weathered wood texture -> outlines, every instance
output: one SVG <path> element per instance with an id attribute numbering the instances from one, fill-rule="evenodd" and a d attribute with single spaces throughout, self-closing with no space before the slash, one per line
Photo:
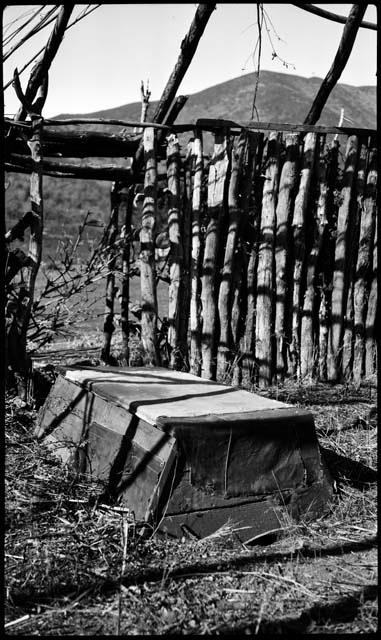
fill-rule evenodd
<path id="1" fill-rule="evenodd" d="M 156 281 L 155 254 L 154 248 L 157 200 L 157 167 L 155 153 L 155 133 L 153 128 L 147 128 L 144 133 L 145 176 L 144 187 L 144 197 L 142 215 L 142 225 L 140 233 L 140 267 L 141 289 L 141 301 L 142 311 L 141 322 L 142 342 L 145 353 L 146 364 L 160 364 L 160 356 L 157 346 L 157 304 Z"/>
<path id="2" fill-rule="evenodd" d="M 226 180 L 229 162 L 228 136 L 222 134 L 216 136 L 213 155 L 209 169 L 207 206 L 208 210 L 208 222 L 206 230 L 204 254 L 202 272 L 202 288 L 201 292 L 202 314 L 202 328 L 201 343 L 202 359 L 201 376 L 212 380 L 215 374 L 216 317 L 217 313 L 216 294 L 217 273 L 218 265 L 218 251 L 220 242 L 221 220 L 224 214 Z"/>
<path id="3" fill-rule="evenodd" d="M 266 160 L 266 171 L 262 202 L 262 211 L 260 227 L 260 241 L 258 253 L 257 284 L 256 344 L 255 349 L 255 356 L 258 369 L 258 380 L 259 386 L 265 386 L 271 384 L 272 370 L 273 315 L 272 310 L 274 302 L 273 289 L 274 282 L 273 273 L 274 244 L 276 219 L 275 217 L 279 176 L 279 141 L 277 132 L 272 132 L 269 136 Z"/>
<path id="4" fill-rule="evenodd" d="M 169 197 L 168 216 L 168 230 L 170 245 L 169 270 L 170 279 L 168 295 L 169 296 L 168 311 L 168 343 L 171 350 L 170 357 L 170 367 L 177 369 L 181 364 L 181 354 L 179 342 L 180 298 L 180 285 L 182 276 L 183 258 L 183 253 L 180 233 L 181 225 L 180 202 L 180 164 L 179 143 L 175 134 L 168 137 L 167 157 L 168 169 L 168 192 Z"/>
<path id="5" fill-rule="evenodd" d="M 107 237 L 108 253 L 107 251 L 108 270 L 106 278 L 105 312 L 103 330 L 103 345 L 101 355 L 102 360 L 107 364 L 112 364 L 110 361 L 110 354 L 112 334 L 115 330 L 114 319 L 115 285 L 115 270 L 117 257 L 114 246 L 117 238 L 119 227 L 119 217 L 120 195 L 117 183 L 113 183 L 111 188 L 110 197 L 111 211 Z"/>
<path id="6" fill-rule="evenodd" d="M 201 371 L 201 300 L 200 296 L 201 290 L 201 275 L 200 271 L 201 261 L 201 228 L 200 221 L 202 192 L 201 191 L 203 175 L 203 149 L 201 133 L 197 131 L 193 143 L 193 154 L 195 166 L 194 173 L 191 224 L 192 233 L 191 242 L 191 289 L 190 312 L 190 372 L 196 375 L 200 375 Z"/>

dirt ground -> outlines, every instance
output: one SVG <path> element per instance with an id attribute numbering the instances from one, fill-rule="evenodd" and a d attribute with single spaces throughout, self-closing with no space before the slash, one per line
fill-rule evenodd
<path id="1" fill-rule="evenodd" d="M 288 385 L 270 389 L 266 395 L 312 410 L 322 451 L 333 478 L 335 490 L 328 515 L 313 523 L 289 522 L 280 538 L 263 540 L 261 545 L 245 546 L 234 535 L 234 523 L 229 523 L 215 535 L 202 540 L 188 539 L 177 540 L 156 536 L 143 540 L 138 529 L 118 508 L 100 504 L 97 500 L 101 487 L 71 473 L 34 439 L 33 430 L 37 414 L 11 398 L 6 400 L 5 563 L 5 630 L 8 635 L 158 635 L 313 633 L 375 633 L 377 629 L 377 523 L 376 500 L 377 430 L 376 389 L 374 384 L 364 384 L 358 391 L 349 385 Z"/>

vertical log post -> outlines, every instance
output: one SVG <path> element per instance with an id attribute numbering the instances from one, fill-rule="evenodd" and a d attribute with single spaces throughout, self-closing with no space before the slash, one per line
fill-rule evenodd
<path id="1" fill-rule="evenodd" d="M 286 369 L 286 342 L 285 338 L 286 304 L 288 292 L 287 283 L 289 279 L 287 272 L 290 254 L 288 250 L 288 229 L 291 221 L 293 201 L 298 179 L 299 133 L 290 133 L 285 136 L 286 156 L 281 173 L 277 206 L 276 211 L 275 265 L 275 275 L 276 298 L 275 321 L 276 361 L 276 374 L 279 381 L 283 380 Z"/>
<path id="2" fill-rule="evenodd" d="M 154 365 L 160 365 L 160 356 L 157 343 L 157 302 L 154 239 L 155 227 L 157 212 L 157 166 L 155 152 L 155 132 L 153 128 L 149 127 L 144 130 L 143 138 L 145 165 L 144 194 L 142 217 L 142 225 L 140 233 L 140 269 L 142 314 L 141 319 L 142 342 L 145 355 L 145 364 Z"/>
<path id="3" fill-rule="evenodd" d="M 32 115 L 33 129 L 32 135 L 28 143 L 31 153 L 31 157 L 33 164 L 33 170 L 30 176 L 30 199 L 32 215 L 30 226 L 30 236 L 28 256 L 29 260 L 25 289 L 22 294 L 21 305 L 21 312 L 17 320 L 20 341 L 16 348 L 19 361 L 17 365 L 16 378 L 18 394 L 22 400 L 27 401 L 27 381 L 29 368 L 27 354 L 27 333 L 33 305 L 35 287 L 42 256 L 43 221 L 43 198 L 42 145 L 41 141 L 42 131 L 42 117 Z"/>
<path id="4" fill-rule="evenodd" d="M 229 225 L 225 249 L 224 262 L 222 272 L 222 278 L 219 291 L 218 308 L 220 327 L 220 334 L 217 357 L 217 379 L 224 380 L 229 363 L 231 343 L 230 326 L 230 310 L 232 277 L 235 264 L 235 257 L 241 211 L 238 201 L 239 180 L 240 180 L 246 141 L 246 135 L 241 133 L 238 142 L 237 148 L 232 150 L 231 167 L 231 173 L 228 194 Z"/>
<path id="5" fill-rule="evenodd" d="M 378 364 L 377 359 L 376 325 L 377 315 L 377 287 L 378 273 L 377 269 L 378 263 L 378 225 L 377 206 L 376 202 L 378 173 L 377 168 L 377 156 L 370 167 L 367 179 L 366 197 L 364 206 L 372 210 L 374 217 L 373 251 L 372 270 L 372 275 L 369 294 L 366 320 L 365 325 L 365 376 L 367 377 L 376 373 Z"/>
<path id="6" fill-rule="evenodd" d="M 346 306 L 347 283 L 345 283 L 345 271 L 347 255 L 347 236 L 351 199 L 358 154 L 358 136 L 350 136 L 347 143 L 345 165 L 341 193 L 341 204 L 338 211 L 336 244 L 335 249 L 335 263 L 334 267 L 331 312 L 331 324 L 328 343 L 327 372 L 328 381 L 338 381 L 341 366 L 342 354 L 343 323 Z"/>
<path id="7" fill-rule="evenodd" d="M 344 318 L 343 353 L 342 362 L 342 372 L 345 379 L 350 380 L 353 376 L 354 334 L 354 283 L 359 243 L 359 230 L 366 178 L 366 170 L 368 154 L 367 144 L 363 141 L 360 148 L 355 192 L 353 193 L 351 206 L 350 219 L 348 227 L 348 257 L 346 267 L 346 277 L 348 284 L 348 289 L 346 311 Z"/>
<path id="8" fill-rule="evenodd" d="M 105 315 L 103 328 L 104 336 L 101 358 L 106 364 L 111 364 L 110 357 L 110 353 L 112 336 L 115 330 L 114 319 L 114 306 L 116 289 L 115 284 L 115 270 L 117 257 L 115 250 L 115 243 L 118 235 L 119 207 L 120 201 L 119 184 L 113 181 L 110 194 L 111 211 L 107 242 L 107 250 L 108 270 L 106 280 L 106 288 Z"/>
<path id="9" fill-rule="evenodd" d="M 376 210 L 377 166 L 377 149 L 372 144 L 369 153 L 368 168 L 367 172 L 365 192 L 361 210 L 360 228 L 356 269 L 354 287 L 354 345 L 353 378 L 354 384 L 359 388 L 364 370 L 365 338 L 364 331 L 366 318 L 367 300 L 367 284 L 372 263 L 372 249 Z"/>
<path id="10" fill-rule="evenodd" d="M 182 365 L 185 370 L 189 370 L 189 362 L 190 350 L 188 346 L 188 332 L 190 309 L 191 285 L 191 273 L 192 217 L 192 177 L 193 155 L 193 139 L 188 144 L 187 152 L 184 167 L 183 209 L 181 219 L 181 231 L 183 262 L 182 277 L 180 282 L 179 337 L 179 343 L 182 361 Z"/>
<path id="11" fill-rule="evenodd" d="M 202 333 L 201 340 L 202 360 L 201 377 L 208 379 L 215 379 L 215 353 L 214 355 L 216 320 L 216 276 L 220 229 L 220 224 L 224 209 L 224 199 L 226 178 L 229 165 L 228 138 L 226 134 L 219 134 L 215 133 L 214 151 L 209 170 L 208 185 L 208 216 L 209 220 L 206 233 L 202 275 L 202 289 L 201 293 L 202 311 Z"/>
<path id="12" fill-rule="evenodd" d="M 331 301 L 331 293 L 330 288 L 332 276 L 332 255 L 334 252 L 333 241 L 331 237 L 334 230 L 334 222 L 333 218 L 334 204 L 334 193 L 336 185 L 338 166 L 338 159 L 339 145 L 338 141 L 334 140 L 327 152 L 326 182 L 327 182 L 326 194 L 324 196 L 324 178 L 321 174 L 320 185 L 320 190 L 321 196 L 327 200 L 326 206 L 327 218 L 327 232 L 322 251 L 322 255 L 320 279 L 319 334 L 319 362 L 318 366 L 319 372 L 319 380 L 325 381 L 327 378 L 327 365 L 328 341 Z"/>
<path id="13" fill-rule="evenodd" d="M 326 159 L 325 150 L 325 136 L 320 136 L 319 143 L 319 161 L 317 169 L 318 174 L 317 179 L 317 185 L 318 197 L 313 219 L 308 222 L 309 234 L 312 235 L 312 243 L 307 260 L 306 284 L 301 322 L 301 331 L 300 374 L 302 379 L 305 378 L 312 380 L 314 372 L 315 364 L 317 353 L 317 345 L 314 338 L 314 321 L 315 311 L 316 289 L 315 285 L 316 267 L 321 252 L 324 234 L 327 223 L 327 209 Z"/>
<path id="14" fill-rule="evenodd" d="M 201 204 L 201 195 L 203 172 L 203 149 L 201 132 L 196 130 L 193 146 L 193 153 L 195 164 L 195 169 L 193 187 L 192 210 L 192 223 L 191 221 L 192 235 L 191 264 L 191 290 L 190 313 L 190 371 L 195 375 L 200 376 L 201 372 L 201 283 L 200 277 L 201 249 L 201 230 L 200 226 Z"/>
<path id="15" fill-rule="evenodd" d="M 124 366 L 129 366 L 129 360 L 129 298 L 130 270 L 130 247 L 132 240 L 130 235 L 134 195 L 135 188 L 133 185 L 128 188 L 125 213 L 124 226 L 124 232 L 122 256 L 122 274 L 121 297 L 121 324 L 122 344 L 123 352 L 122 357 Z"/>
<path id="16" fill-rule="evenodd" d="M 266 177 L 263 189 L 262 210 L 260 228 L 260 240 L 258 256 L 257 281 L 257 308 L 255 356 L 258 367 L 258 385 L 263 388 L 271 384 L 272 374 L 273 318 L 272 310 L 274 301 L 273 288 L 273 253 L 274 247 L 276 202 L 279 178 L 279 156 L 280 148 L 278 132 L 270 132 L 268 141 Z"/>
<path id="17" fill-rule="evenodd" d="M 310 186 L 314 163 L 317 137 L 315 133 L 307 133 L 304 142 L 302 165 L 299 188 L 295 201 L 293 219 L 292 223 L 294 244 L 294 261 L 293 284 L 292 311 L 292 340 L 290 352 L 290 368 L 293 375 L 300 377 L 300 329 L 302 294 L 302 284 L 303 266 L 305 255 L 306 231 L 306 215 L 310 192 Z"/>
<path id="18" fill-rule="evenodd" d="M 244 334 L 242 338 L 240 350 L 242 354 L 242 383 L 247 389 L 252 384 L 254 376 L 254 348 L 255 326 L 256 298 L 255 294 L 256 266 L 258 251 L 258 232 L 262 195 L 259 190 L 253 193 L 253 188 L 256 166 L 260 164 L 263 148 L 263 133 L 261 134 L 250 134 L 248 140 L 247 158 L 243 183 L 243 200 L 242 204 L 245 220 L 245 224 L 242 230 L 242 244 L 247 257 L 245 261 L 247 265 L 246 274 L 246 310 Z"/>
<path id="19" fill-rule="evenodd" d="M 176 135 L 170 135 L 167 139 L 168 143 L 167 150 L 167 169 L 169 198 L 168 221 L 168 227 L 170 246 L 169 271 L 170 279 L 169 287 L 168 320 L 169 324 L 168 331 L 168 342 L 170 349 L 170 367 L 174 369 L 178 369 L 181 363 L 179 348 L 180 293 L 180 284 L 182 276 L 182 246 L 180 232 L 180 189 L 179 182 L 180 162 L 179 143 Z"/>

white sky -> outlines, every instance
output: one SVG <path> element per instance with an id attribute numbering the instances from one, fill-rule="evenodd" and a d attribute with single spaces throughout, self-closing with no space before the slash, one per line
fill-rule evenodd
<path id="1" fill-rule="evenodd" d="M 140 80 L 149 80 L 152 100 L 159 99 L 179 55 L 181 41 L 187 32 L 198 4 L 129 3 L 125 4 L 104 4 L 68 31 L 50 70 L 48 96 L 43 112 L 46 118 L 62 113 L 86 113 L 140 101 Z M 257 68 L 252 54 L 257 40 L 256 3 L 219 3 L 209 20 L 193 60 L 177 94 L 190 94 L 250 72 Z M 290 4 L 265 3 L 264 7 L 277 32 L 269 29 L 278 57 L 272 60 L 272 49 L 265 30 L 262 41 L 261 68 L 272 71 L 291 73 L 307 77 L 316 76 L 323 78 L 332 64 L 344 26 L 306 12 Z M 376 62 L 377 32 L 367 29 L 360 29 L 346 68 L 339 82 L 356 85 L 376 85 Z M 52 28 L 52 24 L 25 44 L 7 60 L 3 67 L 3 85 L 11 78 L 15 67 L 21 68 L 47 41 Z M 7 5 L 3 13 L 3 27 L 22 14 L 42 5 L 18 5 Z M 5 112 L 10 115 L 17 111 L 19 104 L 13 88 L 9 87 L 4 94 Z M 352 4 L 321 4 L 317 6 L 341 15 L 348 15 Z M 364 20 L 377 23 L 376 5 L 369 5 Z M 21 77 L 22 87 L 26 86 L 30 71 L 30 66 Z M 74 17 L 87 5 L 75 5 Z M 289 63 L 288 70 L 283 66 L 279 57 Z M 52 5 L 44 5 L 44 11 Z"/>

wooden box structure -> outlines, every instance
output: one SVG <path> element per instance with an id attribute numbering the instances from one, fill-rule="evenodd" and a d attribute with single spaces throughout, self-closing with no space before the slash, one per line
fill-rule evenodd
<path id="1" fill-rule="evenodd" d="M 284 526 L 284 516 L 295 518 L 312 518 L 324 512 L 332 490 L 330 479 L 321 458 L 312 413 L 236 388 L 199 378 L 191 374 L 160 368 L 68 367 L 59 375 L 40 413 L 37 437 L 45 439 L 62 459 L 80 471 L 105 481 L 112 495 L 135 512 L 135 517 L 170 535 L 181 536 L 186 530 L 202 538 L 229 522 L 242 541 L 247 542 Z"/>

